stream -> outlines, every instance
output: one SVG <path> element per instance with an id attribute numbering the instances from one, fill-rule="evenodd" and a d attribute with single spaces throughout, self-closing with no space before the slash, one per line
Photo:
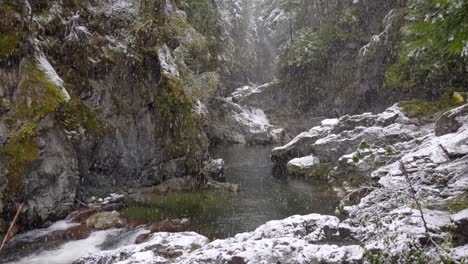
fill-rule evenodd
<path id="1" fill-rule="evenodd" d="M 327 214 L 333 215 L 339 199 L 327 184 L 292 177 L 276 178 L 272 176 L 272 164 L 269 158 L 272 146 L 259 146 L 234 145 L 230 146 L 218 146 L 211 149 L 212 158 L 224 158 L 226 165 L 225 173 L 227 182 L 240 184 L 240 193 L 210 192 L 183 193 L 164 195 L 150 195 L 145 203 L 134 204 L 122 211 L 123 215 L 132 220 L 147 222 L 157 222 L 165 219 L 188 218 L 193 225 L 199 227 L 200 233 L 212 239 L 229 237 L 241 232 L 252 231 L 259 226 L 270 220 L 281 219 L 297 214 L 308 214 L 312 213 Z M 35 230 L 19 235 L 12 240 L 0 255 L 0 263 L 22 263 L 26 264 L 43 263 L 52 263 L 59 264 L 72 262 L 81 256 L 107 249 L 113 249 L 134 243 L 137 236 L 146 232 L 143 228 L 127 229 L 114 229 L 93 232 L 88 238 L 74 241 L 59 241 L 47 242 L 40 238 L 54 231 L 65 229 L 73 224 L 64 220 L 58 222 L 46 229 Z"/>

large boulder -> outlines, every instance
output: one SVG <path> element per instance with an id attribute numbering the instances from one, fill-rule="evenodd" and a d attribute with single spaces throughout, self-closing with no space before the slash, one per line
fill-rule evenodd
<path id="1" fill-rule="evenodd" d="M 310 131 L 301 133 L 286 145 L 279 147 L 273 149 L 271 155 L 271 159 L 275 165 L 283 165 L 293 158 L 300 157 L 308 155 L 312 152 L 312 144 L 316 142 L 318 139 L 323 137 L 329 133 L 329 128 L 317 127 L 313 127 Z"/>
<path id="2" fill-rule="evenodd" d="M 452 219 L 455 225 L 456 229 L 456 235 L 458 240 L 458 244 L 462 245 L 468 242 L 468 209 L 465 209 L 452 216 Z"/>
<path id="3" fill-rule="evenodd" d="M 446 134 L 457 132 L 462 126 L 463 122 L 467 122 L 468 108 L 468 104 L 465 105 L 449 111 L 443 114 L 437 121 L 436 125 L 435 132 L 437 136 L 442 136 Z"/>
<path id="4" fill-rule="evenodd" d="M 111 211 L 113 212 L 102 212 L 96 213 L 90 216 L 86 221 L 86 225 L 91 228 L 99 229 L 100 230 L 119 227 L 123 227 L 125 225 L 125 221 L 124 219 L 120 217 L 120 213 L 116 211 Z"/>
<path id="5" fill-rule="evenodd" d="M 290 175 L 305 176 L 303 177 L 322 180 L 326 180 L 328 172 L 332 169 L 332 165 L 329 163 L 321 163 L 319 157 L 313 156 L 308 156 L 300 158 L 296 158 L 292 160 L 287 163 L 287 169 Z"/>

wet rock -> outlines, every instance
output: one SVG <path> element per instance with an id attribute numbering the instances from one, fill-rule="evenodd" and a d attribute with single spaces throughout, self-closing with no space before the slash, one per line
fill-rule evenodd
<path id="1" fill-rule="evenodd" d="M 51 233 L 44 237 L 44 241 L 75 240 L 85 239 L 86 238 L 91 234 L 92 230 L 85 224 L 79 224 L 81 225 L 73 226 L 65 230 L 55 231 Z"/>
<path id="2" fill-rule="evenodd" d="M 152 236 L 152 233 L 159 232 L 184 232 L 191 231 L 190 229 L 192 228 L 188 219 L 183 219 L 179 220 L 175 220 L 165 221 L 158 223 L 152 224 L 146 227 L 150 232 L 151 233 L 139 235 L 136 240 L 136 244 L 140 244 L 146 242 L 150 240 Z"/>
<path id="3" fill-rule="evenodd" d="M 149 188 L 146 189 L 146 192 L 167 193 L 171 192 L 192 191 L 196 188 L 197 188 L 198 184 L 196 180 L 190 177 L 183 177 L 181 178 L 173 178 L 166 181 L 156 186 Z"/>
<path id="4" fill-rule="evenodd" d="M 455 227 L 456 236 L 458 244 L 462 245 L 468 242 L 468 209 L 465 209 L 452 216 L 452 220 L 453 220 Z"/>
<path id="5" fill-rule="evenodd" d="M 120 217 L 120 213 L 116 211 L 111 211 L 113 212 L 102 212 L 91 215 L 86 221 L 86 225 L 89 227 L 102 230 L 105 229 L 113 228 L 118 227 L 122 227 L 126 224 L 125 220 Z"/>
<path id="6" fill-rule="evenodd" d="M 328 172 L 332 169 L 332 165 L 328 163 L 323 164 L 318 157 L 311 155 L 313 156 L 308 156 L 294 159 L 288 162 L 287 167 L 289 174 L 294 175 L 303 176 L 307 178 L 310 177 L 315 179 L 326 180 L 328 177 Z"/>
<path id="7" fill-rule="evenodd" d="M 462 127 L 464 120 L 466 123 L 466 118 L 462 118 L 468 114 L 468 104 L 465 104 L 465 105 L 449 111 L 445 113 L 437 120 L 436 125 L 435 132 L 437 136 L 441 136 L 447 134 L 456 132 Z"/>
<path id="8" fill-rule="evenodd" d="M 219 181 L 221 181 L 225 180 L 224 173 L 224 160 L 220 159 L 215 159 L 217 160 L 210 160 L 206 162 L 205 162 L 204 166 L 202 170 L 202 174 L 207 178 L 212 179 Z"/>
<path id="9" fill-rule="evenodd" d="M 240 191 L 240 186 L 241 185 L 232 183 L 224 182 L 209 181 L 205 184 L 200 188 L 204 190 L 217 191 L 238 192 Z"/>
<path id="10" fill-rule="evenodd" d="M 92 208 L 88 209 L 75 211 L 71 213 L 67 216 L 67 219 L 72 221 L 73 222 L 81 223 L 85 223 L 87 219 L 88 219 L 93 215 L 94 215 L 100 211 L 98 208 Z"/>

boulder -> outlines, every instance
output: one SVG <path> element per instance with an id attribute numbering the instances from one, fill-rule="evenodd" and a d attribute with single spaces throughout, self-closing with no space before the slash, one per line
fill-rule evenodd
<path id="1" fill-rule="evenodd" d="M 317 127 L 313 127 L 310 131 L 301 133 L 290 142 L 284 146 L 278 147 L 273 149 L 271 155 L 271 159 L 274 164 L 278 166 L 286 165 L 288 161 L 292 159 L 292 158 L 301 157 L 311 154 L 313 149 L 312 146 L 318 139 L 323 137 L 328 134 L 330 128 Z"/>
<path id="2" fill-rule="evenodd" d="M 361 115 L 352 115 L 354 116 L 346 115 L 341 117 L 333 128 L 331 132 L 335 134 L 338 134 L 344 131 L 347 131 L 355 129 L 357 127 L 369 127 L 374 125 L 378 116 L 371 113 L 365 113 Z"/>
<path id="3" fill-rule="evenodd" d="M 458 244 L 462 245 L 468 242 L 468 209 L 465 209 L 452 216 L 452 221 L 454 222 L 456 235 L 458 242 Z"/>
<path id="4" fill-rule="evenodd" d="M 296 158 L 292 160 L 287 163 L 287 169 L 289 174 L 294 175 L 303 176 L 307 178 L 311 177 L 311 178 L 324 180 L 327 179 L 328 173 L 331 169 L 332 165 L 328 163 L 320 163 L 320 159 L 317 157 L 312 155 L 300 158 Z"/>
<path id="5" fill-rule="evenodd" d="M 205 177 L 206 178 L 221 181 L 225 180 L 224 173 L 224 166 L 225 164 L 223 159 L 218 159 L 214 160 L 213 159 L 209 160 L 204 163 L 204 167 L 202 169 L 202 173 Z"/>
<path id="6" fill-rule="evenodd" d="M 126 223 L 124 219 L 120 217 L 120 213 L 116 211 L 111 211 L 113 212 L 100 212 L 92 215 L 86 220 L 86 224 L 88 227 L 102 230 L 112 228 L 119 227 L 123 227 Z"/>
<path id="7" fill-rule="evenodd" d="M 449 111 L 445 113 L 437 120 L 436 125 L 435 132 L 437 136 L 441 136 L 447 134 L 456 132 L 463 126 L 463 122 L 467 122 L 468 108 L 468 103 L 462 106 Z"/>

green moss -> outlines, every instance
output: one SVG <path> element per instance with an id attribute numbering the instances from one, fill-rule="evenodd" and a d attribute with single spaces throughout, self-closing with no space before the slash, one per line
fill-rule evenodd
<path id="1" fill-rule="evenodd" d="M 362 158 L 361 154 L 359 153 L 357 153 L 357 154 L 353 156 L 353 162 L 355 163 L 359 163 Z"/>
<path id="2" fill-rule="evenodd" d="M 5 123 L 8 127 L 12 127 L 14 125 L 15 121 L 15 119 L 11 116 L 4 116 L 2 119 L 3 123 L 4 121 Z"/>
<path id="3" fill-rule="evenodd" d="M 411 118 L 424 117 L 430 116 L 438 112 L 447 111 L 458 106 L 459 106 L 451 96 L 445 95 L 438 100 L 434 102 L 424 101 L 426 100 L 420 100 L 406 101 L 399 103 L 405 113 Z"/>
<path id="4" fill-rule="evenodd" d="M 8 32 L 0 33 L 0 60 L 7 58 L 14 54 L 16 52 L 19 45 L 23 39 L 24 37 L 24 32 L 22 31 L 11 31 L 13 32 Z"/>
<path id="5" fill-rule="evenodd" d="M 6 174 L 8 179 L 7 192 L 7 196 L 15 197 L 21 192 L 23 185 L 23 180 L 27 170 L 33 161 L 37 159 L 38 151 L 38 145 L 34 138 L 36 137 L 38 130 L 37 125 L 33 123 L 26 123 L 21 127 L 17 133 L 13 134 L 9 143 L 1 155 L 6 159 Z"/>
<path id="6" fill-rule="evenodd" d="M 155 100 L 158 109 L 161 116 L 162 124 L 159 126 L 161 130 L 161 134 L 169 137 L 172 141 L 165 147 L 169 154 L 174 158 L 185 156 L 187 164 L 189 168 L 194 167 L 190 165 L 196 164 L 196 155 L 204 144 L 203 139 L 198 126 L 196 118 L 192 110 L 192 104 L 185 94 L 181 80 L 164 77 L 163 85 L 160 88 Z"/>
<path id="7" fill-rule="evenodd" d="M 468 195 L 466 195 L 460 199 L 455 200 L 449 203 L 448 206 L 449 210 L 454 213 L 456 213 L 466 209 L 468 209 Z"/>
<path id="8" fill-rule="evenodd" d="M 96 135 L 102 135 L 107 131 L 108 127 L 106 123 L 98 117 L 96 113 L 90 109 L 79 99 L 74 98 L 67 102 L 63 102 L 57 110 L 56 118 L 64 125 L 66 129 L 70 131 L 77 130 L 80 128 L 84 128 L 87 134 Z"/>
<path id="9" fill-rule="evenodd" d="M 384 164 L 384 163 L 380 161 L 377 161 L 374 163 L 376 169 L 377 168 L 381 168 Z"/>
<path id="10" fill-rule="evenodd" d="M 386 151 L 386 155 L 389 156 L 393 156 L 394 153 L 392 148 L 391 147 L 387 147 Z"/>
<path id="11" fill-rule="evenodd" d="M 56 110 L 65 100 L 60 88 L 53 82 L 49 79 L 45 72 L 38 68 L 37 62 L 32 62 L 24 67 L 24 72 L 26 76 L 25 80 L 20 85 L 20 100 L 16 108 L 16 116 L 29 119 L 39 120 L 51 113 L 55 112 Z"/>
<path id="12" fill-rule="evenodd" d="M 363 150 L 369 148 L 369 146 L 367 142 L 363 141 L 363 143 L 362 141 L 359 147 L 359 149 Z"/>
<path id="13" fill-rule="evenodd" d="M 19 13 L 18 15 L 19 10 L 17 1 L 12 1 L 8 0 L 3 2 L 3 6 L 0 6 L 1 11 L 0 22 L 0 61 L 6 60 L 13 55 L 18 53 L 21 49 L 21 43 L 24 38 L 25 34 L 21 27 L 18 19 Z"/>

